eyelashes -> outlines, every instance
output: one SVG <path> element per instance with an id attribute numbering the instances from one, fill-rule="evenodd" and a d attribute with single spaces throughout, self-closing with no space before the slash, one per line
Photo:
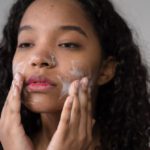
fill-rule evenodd
<path id="1" fill-rule="evenodd" d="M 64 49 L 77 50 L 81 48 L 81 44 L 73 42 L 65 42 L 58 44 L 58 47 Z M 19 49 L 27 49 L 32 48 L 36 45 L 35 44 L 28 42 L 22 42 L 24 43 L 20 43 L 18 46 Z"/>
<path id="2" fill-rule="evenodd" d="M 81 45 L 77 43 L 71 42 L 68 42 L 64 43 L 58 44 L 59 47 L 66 49 L 77 49 L 81 48 Z"/>
<path id="3" fill-rule="evenodd" d="M 22 43 L 21 42 L 18 46 L 18 48 L 23 49 L 27 48 L 31 48 L 35 45 L 34 44 L 26 42 Z"/>

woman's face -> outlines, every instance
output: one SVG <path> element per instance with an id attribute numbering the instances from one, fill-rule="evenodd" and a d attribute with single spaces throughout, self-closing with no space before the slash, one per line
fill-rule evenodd
<path id="1" fill-rule="evenodd" d="M 56 112 L 61 110 L 66 97 L 68 94 L 68 90 L 70 85 L 72 81 L 79 79 L 79 80 L 83 77 L 87 76 L 90 82 L 90 86 L 96 84 L 99 69 L 101 65 L 101 50 L 98 39 L 91 24 L 87 18 L 85 12 L 83 11 L 78 3 L 72 0 L 36 0 L 29 6 L 24 15 L 21 22 L 18 37 L 18 43 L 15 55 L 13 61 L 13 74 L 21 72 L 25 78 L 23 90 L 23 101 L 26 106 L 33 111 L 38 112 Z"/>

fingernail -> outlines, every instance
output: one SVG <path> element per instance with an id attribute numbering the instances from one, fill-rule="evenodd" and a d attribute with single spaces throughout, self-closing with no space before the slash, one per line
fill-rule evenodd
<path id="1" fill-rule="evenodd" d="M 18 73 L 16 73 L 14 77 L 14 78 L 16 81 L 20 80 L 20 74 Z"/>
<path id="2" fill-rule="evenodd" d="M 76 89 L 77 90 L 78 90 L 80 82 L 78 81 L 80 80 L 77 80 L 74 85 L 74 86 Z"/>
<path id="3" fill-rule="evenodd" d="M 71 107 L 73 102 L 73 96 L 69 96 L 68 99 L 68 103 L 69 107 Z"/>
<path id="4" fill-rule="evenodd" d="M 83 89 L 87 89 L 88 85 L 88 79 L 89 78 L 85 77 L 81 80 L 82 87 Z"/>
<path id="5" fill-rule="evenodd" d="M 70 96 L 69 99 L 69 103 L 72 103 L 73 101 L 73 96 Z"/>

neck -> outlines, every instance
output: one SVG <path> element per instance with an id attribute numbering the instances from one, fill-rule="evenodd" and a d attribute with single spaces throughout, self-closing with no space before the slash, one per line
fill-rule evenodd
<path id="1" fill-rule="evenodd" d="M 34 140 L 35 145 L 36 149 L 40 150 L 44 148 L 46 149 L 51 140 L 51 139 L 55 132 L 57 128 L 60 118 L 60 113 L 56 113 L 50 114 L 48 113 L 45 113 L 41 114 L 42 129 L 41 130 L 36 136 Z"/>

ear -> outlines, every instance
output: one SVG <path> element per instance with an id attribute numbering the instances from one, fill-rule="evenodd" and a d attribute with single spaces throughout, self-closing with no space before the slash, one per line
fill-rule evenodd
<path id="1" fill-rule="evenodd" d="M 115 74 L 117 63 L 114 58 L 110 56 L 109 58 L 108 56 L 108 59 L 104 61 L 102 66 L 101 67 L 99 74 L 99 76 L 97 84 L 99 85 L 103 85 L 107 83 L 111 80 L 112 80 L 115 75 Z"/>

